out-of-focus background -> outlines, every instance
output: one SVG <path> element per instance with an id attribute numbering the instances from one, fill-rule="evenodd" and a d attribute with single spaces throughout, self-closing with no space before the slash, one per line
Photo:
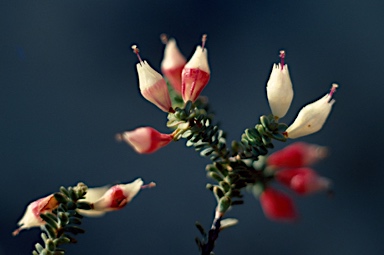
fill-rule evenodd
<path id="1" fill-rule="evenodd" d="M 194 225 L 196 219 L 209 228 L 215 204 L 213 196 L 205 189 L 206 179 L 204 166 L 209 162 L 184 145 L 183 141 L 171 144 L 153 155 L 138 155 L 126 144 L 116 143 L 115 133 L 141 126 L 151 126 L 166 133 L 166 115 L 140 96 L 135 66 L 137 60 L 130 47 L 134 43 L 139 45 L 142 57 L 159 71 L 163 47 L 158 36 L 164 32 L 177 39 L 180 49 L 187 58 L 191 56 L 203 33 L 207 33 L 211 79 L 203 94 L 208 97 L 219 121 L 228 134 L 228 140 L 238 139 L 245 128 L 254 126 L 261 114 L 270 114 L 265 94 L 265 87 L 273 62 L 278 62 L 278 50 L 285 49 L 295 92 L 293 103 L 284 121 L 291 123 L 301 107 L 326 94 L 334 81 L 341 85 L 335 96 L 337 102 L 325 126 L 319 133 L 300 139 L 307 142 L 328 146 L 331 153 L 327 159 L 316 166 L 317 171 L 333 180 L 335 193 L 333 199 L 321 194 L 310 197 L 294 197 L 301 215 L 300 221 L 295 224 L 285 224 L 268 221 L 264 216 L 258 201 L 250 194 L 245 195 L 245 205 L 233 208 L 228 216 L 239 218 L 238 226 L 221 233 L 216 249 L 216 254 L 290 254 L 299 255 L 350 254 L 384 254 L 384 224 L 382 144 L 383 140 L 383 85 L 384 3 L 380 1 L 335 0 L 331 1 L 201 1 L 194 0 L 133 1 L 14 0 L 0 2 L 0 167 L 1 171 L 0 186 L 0 255 L 30 254 L 35 243 L 40 240 L 38 228 L 22 232 L 15 238 L 11 234 L 29 202 L 55 191 L 62 185 L 71 186 L 82 180 L 90 186 L 100 186 L 107 183 L 128 182 L 140 176 L 147 182 L 157 181 L 156 189 L 142 191 L 125 209 L 100 218 L 83 220 L 86 234 L 78 236 L 79 244 L 66 246 L 68 254 L 199 254 L 193 238 L 199 234 Z M 275 148 L 282 148 L 283 144 L 277 143 Z"/>

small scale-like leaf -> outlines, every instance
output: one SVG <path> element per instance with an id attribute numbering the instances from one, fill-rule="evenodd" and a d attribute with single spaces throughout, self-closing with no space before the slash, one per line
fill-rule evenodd
<path id="1" fill-rule="evenodd" d="M 69 193 L 67 189 L 65 187 L 61 186 L 60 189 L 60 190 L 65 196 L 69 197 Z"/>
<path id="2" fill-rule="evenodd" d="M 66 201 L 68 201 L 66 197 L 63 193 L 57 192 L 54 194 L 55 199 L 60 203 L 64 203 L 64 204 L 68 202 Z"/>
<path id="3" fill-rule="evenodd" d="M 40 214 L 41 219 L 42 219 L 53 228 L 56 229 L 57 227 L 57 219 L 53 214 L 49 213 L 45 213 Z"/>
<path id="4" fill-rule="evenodd" d="M 77 202 L 76 205 L 77 203 L 77 207 L 78 209 L 89 210 L 91 209 L 91 205 L 87 202 Z"/>
<path id="5" fill-rule="evenodd" d="M 67 243 L 70 243 L 70 239 L 66 237 L 61 237 L 59 238 L 54 240 L 54 244 L 57 246 Z"/>
<path id="6" fill-rule="evenodd" d="M 223 177 L 217 173 L 215 172 L 208 172 L 208 176 L 213 179 L 214 179 L 219 182 L 223 180 Z"/>
<path id="7" fill-rule="evenodd" d="M 64 226 L 66 227 L 64 228 L 66 232 L 69 232 L 76 235 L 76 234 L 80 234 L 85 232 L 85 230 L 77 226 L 69 225 L 68 226 Z"/>
<path id="8" fill-rule="evenodd" d="M 44 226 L 48 234 L 49 238 L 53 239 L 56 238 L 56 229 L 55 229 L 51 226 L 48 224 L 44 225 Z"/>
<path id="9" fill-rule="evenodd" d="M 53 239 L 48 239 L 46 243 L 46 246 L 49 251 L 54 252 L 56 247 L 56 246 L 52 240 Z"/>
<path id="10" fill-rule="evenodd" d="M 80 224 L 82 223 L 81 219 L 80 219 L 76 217 L 70 217 L 69 220 L 69 224 L 81 225 Z"/>
<path id="11" fill-rule="evenodd" d="M 40 253 L 44 250 L 44 248 L 40 243 L 36 243 L 35 246 L 37 252 Z"/>
<path id="12" fill-rule="evenodd" d="M 204 228 L 201 224 L 202 223 L 200 223 L 196 221 L 195 224 L 195 225 L 201 234 L 202 236 L 206 237 L 207 235 L 207 234 Z"/>
<path id="13" fill-rule="evenodd" d="M 69 186 L 68 190 L 69 194 L 69 198 L 73 201 L 77 201 L 78 198 L 76 193 L 71 186 L 70 188 Z"/>

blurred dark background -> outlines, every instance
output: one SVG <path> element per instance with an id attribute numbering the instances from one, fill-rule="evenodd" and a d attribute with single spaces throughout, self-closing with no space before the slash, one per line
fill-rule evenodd
<path id="1" fill-rule="evenodd" d="M 171 144 L 153 155 L 138 155 L 128 146 L 114 141 L 115 133 L 141 126 L 152 126 L 165 133 L 166 115 L 139 95 L 135 65 L 137 61 L 130 47 L 134 42 L 139 45 L 142 57 L 159 71 L 163 47 L 159 39 L 159 34 L 165 32 L 177 39 L 181 51 L 187 58 L 191 56 L 203 33 L 207 33 L 211 79 L 203 94 L 208 96 L 222 126 L 228 133 L 228 140 L 238 139 L 245 128 L 254 126 L 261 114 L 270 114 L 265 94 L 265 87 L 273 62 L 277 62 L 279 49 L 285 49 L 295 92 L 293 103 L 288 114 L 283 120 L 290 124 L 302 106 L 324 95 L 334 81 L 340 84 L 333 110 L 322 132 L 300 139 L 307 142 L 328 146 L 332 152 L 327 159 L 316 166 L 317 171 L 333 180 L 335 192 L 333 199 L 321 194 L 310 197 L 294 197 L 302 218 L 297 224 L 285 224 L 268 221 L 263 215 L 258 201 L 250 193 L 245 196 L 245 205 L 235 208 L 227 215 L 240 219 L 237 226 L 222 233 L 215 250 L 217 254 L 315 255 L 336 254 L 384 254 L 384 222 L 382 145 L 384 141 L 381 129 L 383 125 L 383 87 L 384 1 L 335 0 L 331 1 L 187 1 L 164 0 L 160 1 L 40 0 L 14 1 L 0 1 L 0 166 L 1 170 L 0 189 L 2 195 L 0 225 L 0 255 L 31 254 L 34 244 L 40 240 L 38 227 L 22 233 L 14 238 L 11 234 L 29 202 L 58 190 L 61 185 L 70 186 L 82 181 L 91 186 L 100 186 L 108 183 L 129 182 L 140 176 L 147 182 L 156 181 L 156 189 L 142 191 L 125 209 L 96 219 L 84 219 L 86 234 L 78 236 L 79 244 L 66 246 L 68 254 L 199 254 L 193 238 L 199 234 L 193 224 L 197 220 L 209 228 L 215 204 L 213 196 L 205 189 L 206 179 L 204 167 L 209 162 L 184 146 L 184 141 Z M 283 144 L 277 143 L 275 148 L 282 148 Z"/>

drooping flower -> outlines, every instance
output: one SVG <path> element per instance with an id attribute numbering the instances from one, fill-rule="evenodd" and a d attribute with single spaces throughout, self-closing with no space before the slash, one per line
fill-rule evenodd
<path id="1" fill-rule="evenodd" d="M 86 194 L 84 199 L 79 201 L 85 201 L 91 204 L 91 210 L 78 210 L 80 214 L 87 216 L 101 216 L 110 211 L 120 210 L 132 200 L 136 196 L 143 186 L 143 182 L 141 178 L 139 178 L 132 182 L 133 183 L 115 185 L 111 187 L 106 186 L 97 188 L 89 188 Z M 152 183 L 150 184 L 152 187 L 156 184 Z"/>
<path id="2" fill-rule="evenodd" d="M 260 202 L 264 213 L 266 217 L 272 220 L 276 220 L 291 221 L 297 219 L 297 214 L 292 199 L 282 192 L 271 188 L 266 188 L 260 196 Z"/>
<path id="3" fill-rule="evenodd" d="M 161 133 L 154 129 L 150 127 L 141 127 L 131 131 L 127 131 L 116 135 L 117 140 L 126 142 L 130 145 L 139 153 L 143 154 L 147 154 L 152 153 L 161 148 L 165 146 L 171 142 L 173 138 L 173 134 L 165 134 Z"/>
<path id="4" fill-rule="evenodd" d="M 198 46 L 193 56 L 184 67 L 182 74 L 182 95 L 184 102 L 190 100 L 194 102 L 197 99 L 201 92 L 207 84 L 209 80 L 210 76 L 210 71 L 208 63 L 207 54 L 207 50 L 205 47 L 206 35 L 203 35 L 202 46 Z"/>
<path id="5" fill-rule="evenodd" d="M 136 65 L 138 74 L 140 91 L 144 98 L 156 105 L 159 108 L 165 112 L 169 112 L 172 111 L 172 105 L 168 90 L 167 85 L 162 75 L 155 71 L 146 61 L 141 59 L 138 53 L 139 51 L 136 45 L 131 46 L 137 55 L 140 62 Z"/>
<path id="6" fill-rule="evenodd" d="M 315 171 L 309 168 L 294 168 L 292 169 L 287 169 L 281 170 L 276 173 L 276 179 L 280 182 L 288 187 L 294 191 L 298 194 L 302 195 L 306 195 L 314 193 L 321 191 L 329 190 L 330 184 L 331 184 L 330 180 L 324 177 L 319 176 Z"/>
<path id="7" fill-rule="evenodd" d="M 32 227 L 42 226 L 46 222 L 41 219 L 40 214 L 44 213 L 51 212 L 58 207 L 59 203 L 56 199 L 53 194 L 52 194 L 45 197 L 32 202 L 28 205 L 23 217 L 21 219 L 18 223 L 20 227 L 16 230 L 13 233 L 14 236 L 18 234 L 22 229 L 28 229 Z"/>
<path id="8" fill-rule="evenodd" d="M 272 71 L 266 87 L 268 100 L 271 110 L 273 115 L 279 118 L 284 117 L 288 110 L 291 104 L 294 95 L 293 91 L 292 84 L 289 74 L 288 65 L 284 64 L 285 52 L 280 50 L 281 63 L 273 65 Z"/>
<path id="9" fill-rule="evenodd" d="M 168 40 L 166 35 L 162 35 L 162 39 L 166 46 L 164 50 L 164 57 L 161 63 L 161 70 L 164 75 L 168 80 L 172 86 L 175 91 L 179 94 L 181 94 L 181 88 L 182 84 L 181 77 L 182 71 L 186 63 L 186 60 L 179 50 L 176 43 L 175 39 L 172 38 Z"/>
<path id="10" fill-rule="evenodd" d="M 327 150 L 325 147 L 307 143 L 301 142 L 296 142 L 286 147 L 281 150 L 277 151 L 270 155 L 267 159 L 267 165 L 282 168 L 296 168 L 304 166 L 308 166 L 315 163 L 319 160 L 324 158 L 327 154 Z"/>
<path id="11" fill-rule="evenodd" d="M 325 122 L 330 112 L 335 101 L 332 96 L 338 86 L 337 84 L 333 84 L 330 93 L 321 98 L 313 103 L 309 104 L 302 108 L 295 120 L 288 128 L 285 133 L 287 137 L 292 139 L 311 134 L 316 132 L 320 130 Z"/>

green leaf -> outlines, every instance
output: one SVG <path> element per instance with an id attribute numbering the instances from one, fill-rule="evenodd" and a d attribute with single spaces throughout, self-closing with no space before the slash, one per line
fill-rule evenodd
<path id="1" fill-rule="evenodd" d="M 54 244 L 57 246 L 68 243 L 70 243 L 70 239 L 66 237 L 61 237 L 59 238 L 54 240 Z"/>
<path id="2" fill-rule="evenodd" d="M 64 227 L 64 228 L 66 232 L 69 232 L 76 235 L 77 234 L 81 233 L 85 233 L 85 230 L 77 226 L 69 225 L 67 226 Z"/>
<path id="3" fill-rule="evenodd" d="M 56 238 L 56 229 L 51 226 L 48 224 L 44 225 L 44 226 L 48 234 L 49 238 L 53 239 Z"/>
<path id="4" fill-rule="evenodd" d="M 89 210 L 91 209 L 91 205 L 87 202 L 77 202 L 77 207 L 78 209 Z"/>
<path id="5" fill-rule="evenodd" d="M 38 253 L 41 253 L 44 249 L 44 248 L 40 243 L 36 243 L 35 246 L 36 249 Z"/>
<path id="6" fill-rule="evenodd" d="M 53 214 L 49 213 L 43 213 L 39 215 L 41 216 L 40 217 L 47 223 L 45 224 L 49 224 L 52 228 L 56 229 L 57 227 L 57 219 Z"/>
<path id="7" fill-rule="evenodd" d="M 57 193 L 54 194 L 55 199 L 60 203 L 62 203 L 66 204 L 68 201 L 64 194 L 62 193 L 57 192 Z"/>
<path id="8" fill-rule="evenodd" d="M 46 243 L 46 246 L 49 251 L 54 252 L 56 247 L 53 241 L 51 240 L 53 239 L 48 239 Z"/>
<path id="9" fill-rule="evenodd" d="M 220 198 L 218 207 L 219 211 L 219 212 L 224 213 L 228 210 L 231 205 L 231 199 L 227 196 L 222 196 L 224 197 Z"/>
<path id="10" fill-rule="evenodd" d="M 207 236 L 207 234 L 204 228 L 200 223 L 196 221 L 195 224 L 195 225 L 201 234 L 202 235 L 205 237 Z"/>

